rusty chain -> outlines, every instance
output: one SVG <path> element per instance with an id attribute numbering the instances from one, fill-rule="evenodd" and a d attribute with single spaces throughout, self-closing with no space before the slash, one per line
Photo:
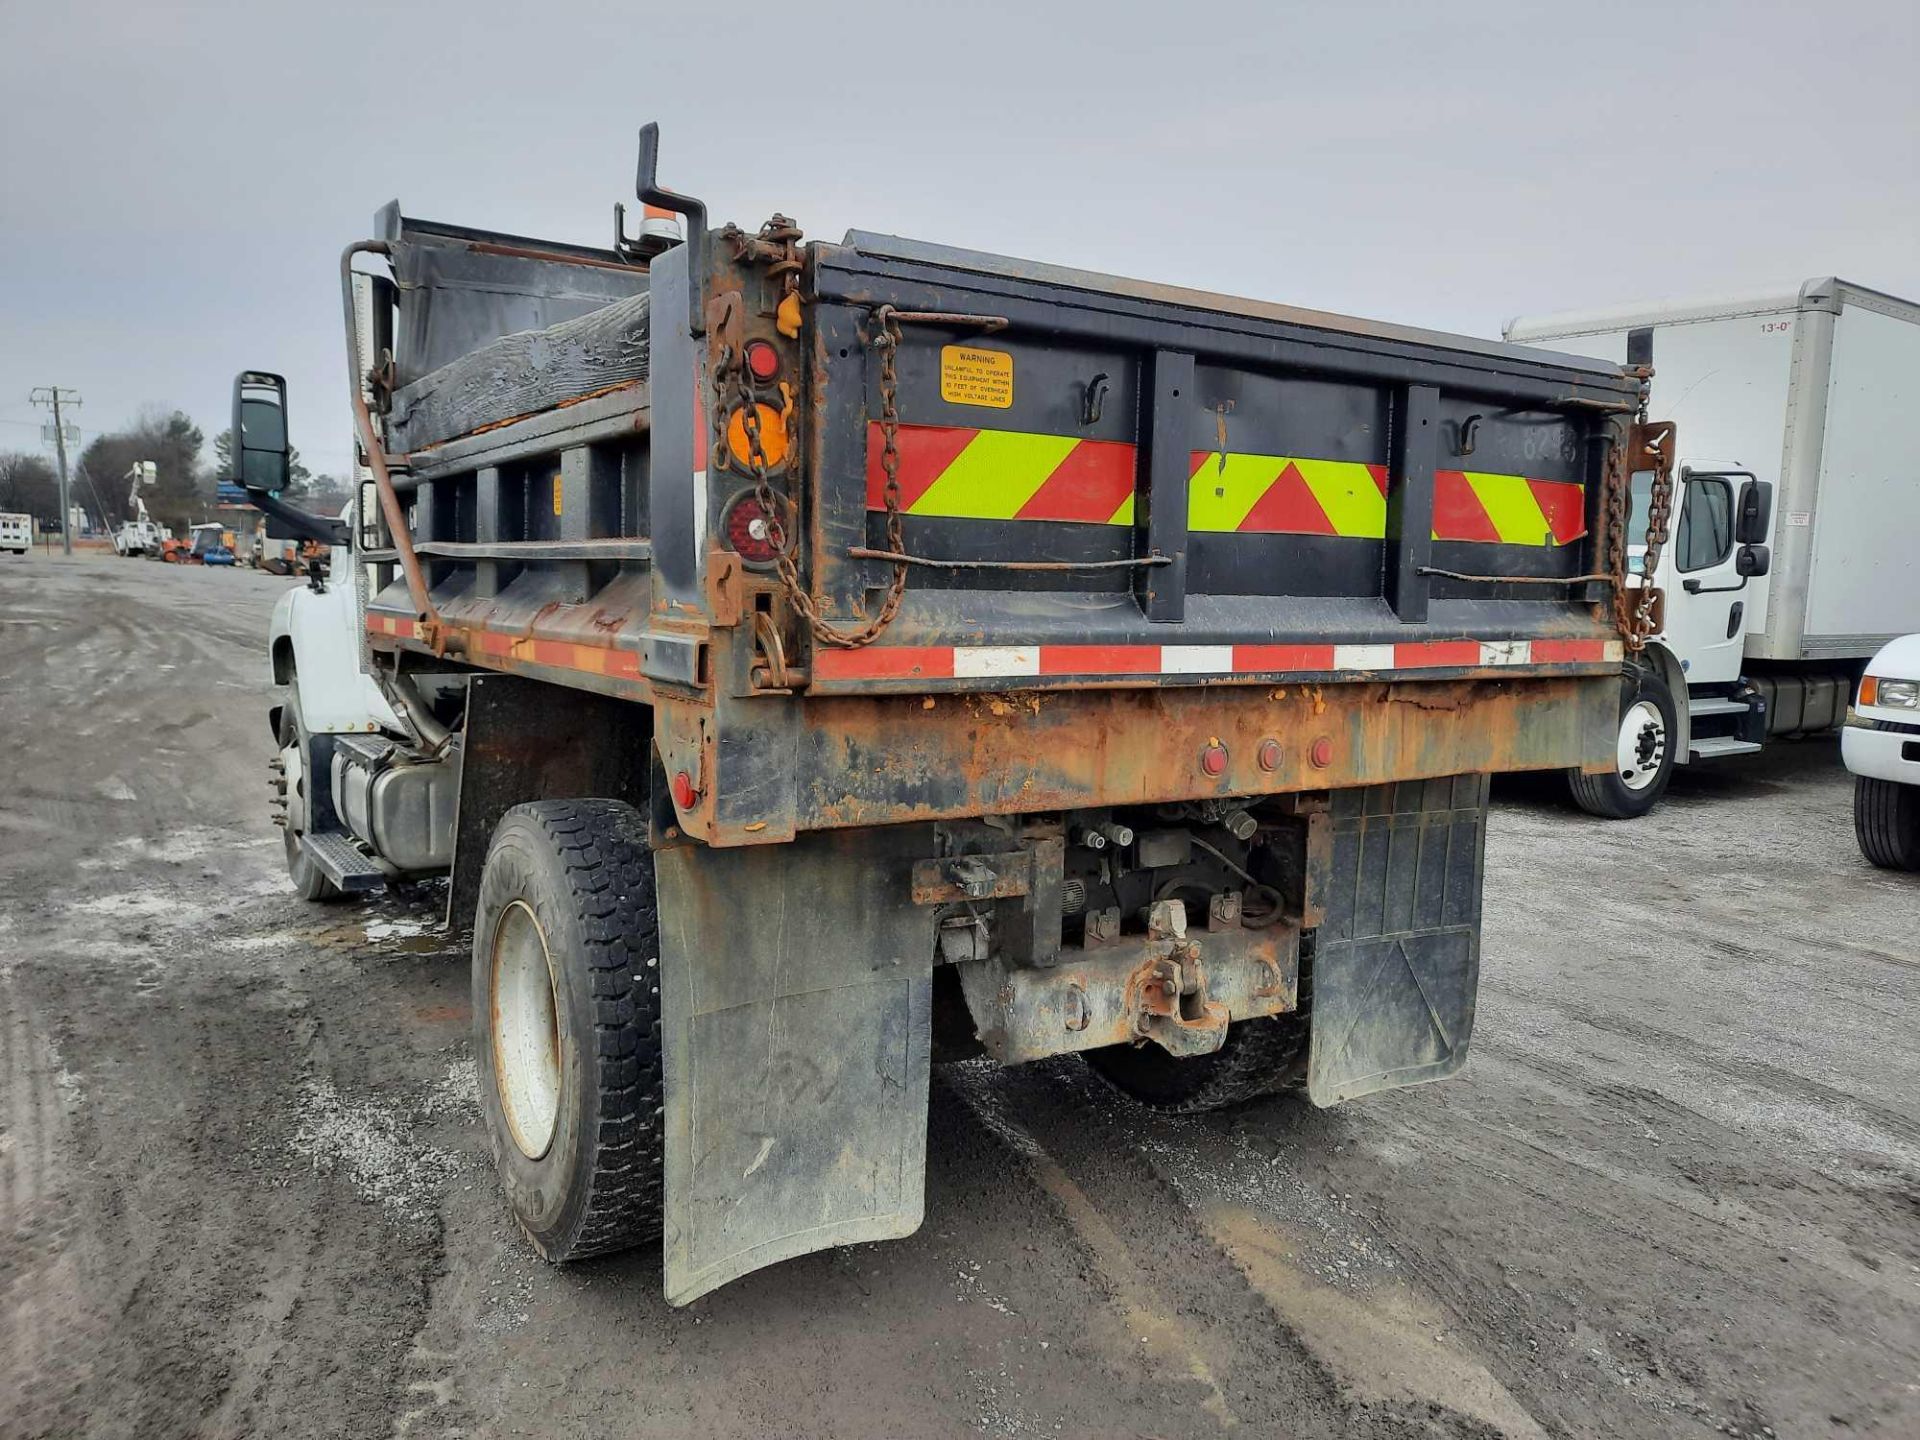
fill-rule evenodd
<path id="1" fill-rule="evenodd" d="M 1629 651 L 1638 654 L 1661 626 L 1661 594 L 1654 582 L 1662 549 L 1669 538 L 1673 493 L 1671 445 L 1674 433 L 1671 424 L 1654 426 L 1645 419 L 1644 405 L 1625 443 L 1609 446 L 1604 483 L 1607 494 L 1607 566 L 1612 582 L 1615 621 Z M 1652 455 L 1653 482 L 1638 586 L 1629 588 L 1627 528 L 1632 510 L 1631 481 L 1626 452 Z"/>
<path id="2" fill-rule="evenodd" d="M 905 595 L 907 562 L 896 560 L 887 590 L 874 617 L 854 630 L 841 630 L 821 616 L 800 574 L 786 518 L 793 508 L 771 485 L 768 462 L 760 430 L 760 401 L 751 375 L 744 363 L 735 366 L 749 472 L 754 483 L 754 494 L 768 525 L 768 541 L 775 553 L 775 570 L 791 607 L 806 621 L 813 637 L 821 644 L 838 649 L 858 649 L 875 641 L 895 619 Z M 872 342 L 880 353 L 881 425 L 884 443 L 882 465 L 886 478 L 884 497 L 888 548 L 895 553 L 903 550 L 899 468 L 896 354 L 902 331 L 891 306 L 882 306 L 874 312 L 875 332 Z"/>

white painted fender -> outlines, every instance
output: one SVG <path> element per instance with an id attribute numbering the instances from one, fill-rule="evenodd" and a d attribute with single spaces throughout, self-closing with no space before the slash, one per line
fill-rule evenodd
<path id="1" fill-rule="evenodd" d="M 276 602 L 270 622 L 270 654 L 275 682 L 284 685 L 296 676 L 301 716 L 310 733 L 368 733 L 386 730 L 405 733 L 374 680 L 361 669 L 356 599 L 350 580 L 330 581 L 324 593 L 317 593 L 308 585 L 288 589 Z"/>

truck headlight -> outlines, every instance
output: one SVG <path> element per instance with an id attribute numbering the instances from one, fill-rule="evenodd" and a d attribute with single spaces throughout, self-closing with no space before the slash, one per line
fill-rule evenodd
<path id="1" fill-rule="evenodd" d="M 1920 681 L 1892 679 L 1868 675 L 1861 681 L 1859 705 L 1914 709 L 1920 709 Z"/>

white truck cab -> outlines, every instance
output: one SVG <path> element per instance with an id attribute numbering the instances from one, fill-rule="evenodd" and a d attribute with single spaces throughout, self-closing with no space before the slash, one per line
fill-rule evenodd
<path id="1" fill-rule="evenodd" d="M 1841 736 L 1844 763 L 1855 776 L 1854 815 L 1857 841 L 1864 856 L 1875 865 L 1890 869 L 1920 872 L 1920 634 L 1909 634 L 1886 644 L 1868 663 Z"/>
<path id="2" fill-rule="evenodd" d="M 1593 813 L 1621 819 L 1644 813 L 1657 802 L 1675 765 L 1755 751 L 1772 739 L 1830 731 L 1839 725 L 1866 660 L 1893 636 L 1920 629 L 1920 587 L 1912 581 L 1920 540 L 1920 454 L 1905 431 L 1920 400 L 1920 305 L 1830 277 L 1784 292 L 1516 319 L 1503 329 L 1506 339 L 1653 368 L 1650 410 L 1677 425 L 1678 445 L 1668 540 L 1659 556 L 1654 581 L 1665 593 L 1665 623 L 1623 685 L 1619 775 L 1571 778 L 1575 799 Z M 1650 483 L 1637 476 L 1629 561 L 1637 569 L 1644 554 Z"/>

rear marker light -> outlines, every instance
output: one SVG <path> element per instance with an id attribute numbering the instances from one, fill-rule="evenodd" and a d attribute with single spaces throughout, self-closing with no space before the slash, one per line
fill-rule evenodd
<path id="1" fill-rule="evenodd" d="M 698 799 L 698 793 L 689 774 L 685 770 L 676 772 L 671 782 L 672 794 L 676 806 L 682 810 L 691 809 Z"/>
<path id="2" fill-rule="evenodd" d="M 775 525 L 757 498 L 749 493 L 739 497 L 729 506 L 723 518 L 723 532 L 726 544 L 750 564 L 771 564 L 778 556 L 780 547 Z"/>
<path id="3" fill-rule="evenodd" d="M 747 343 L 743 350 L 747 368 L 754 378 L 763 382 L 772 380 L 779 373 L 780 363 L 777 351 L 768 342 L 756 340 Z"/>
<path id="4" fill-rule="evenodd" d="M 1210 777 L 1218 777 L 1225 773 L 1228 760 L 1228 752 L 1225 746 L 1216 740 L 1210 743 L 1201 751 L 1199 761 L 1201 770 Z"/>
<path id="5" fill-rule="evenodd" d="M 1278 769 L 1283 759 L 1283 750 L 1279 741 L 1268 737 L 1259 744 L 1256 759 L 1262 771 L 1272 772 Z"/>
<path id="6" fill-rule="evenodd" d="M 1318 768 L 1326 768 L 1332 764 L 1334 754 L 1333 744 L 1330 738 L 1322 736 L 1314 740 L 1310 748 L 1309 757 L 1312 764 Z"/>

